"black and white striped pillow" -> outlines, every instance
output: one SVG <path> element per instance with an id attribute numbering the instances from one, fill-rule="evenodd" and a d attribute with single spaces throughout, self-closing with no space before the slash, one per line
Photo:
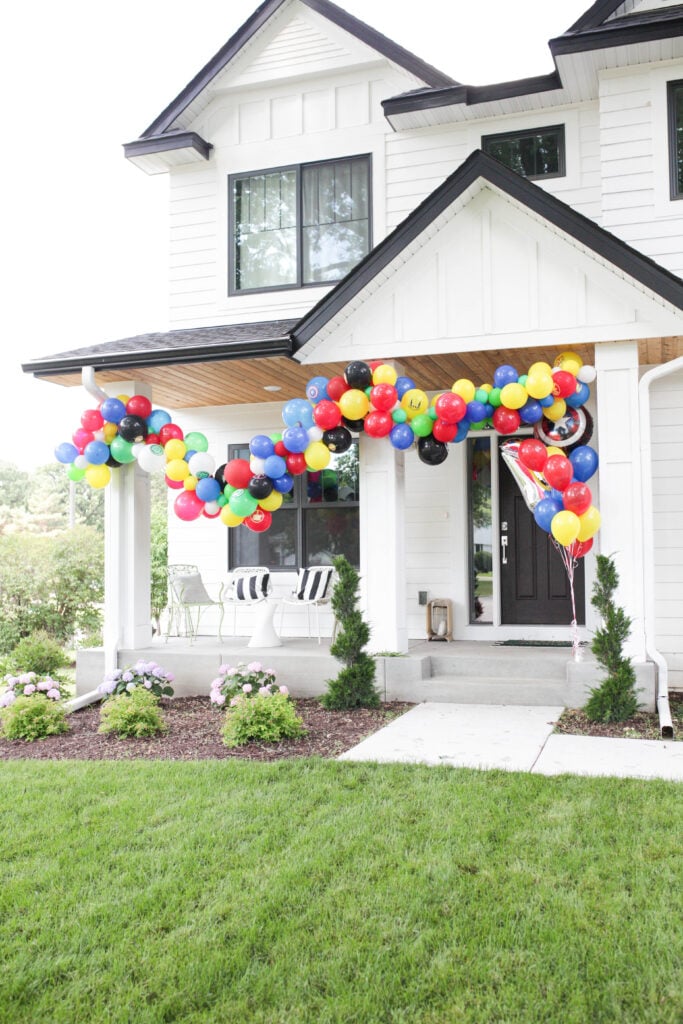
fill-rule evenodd
<path id="1" fill-rule="evenodd" d="M 238 601 L 255 601 L 267 596 L 269 584 L 269 573 L 256 573 L 237 577 L 235 585 L 235 596 Z"/>
<path id="2" fill-rule="evenodd" d="M 299 577 L 297 583 L 296 595 L 299 600 L 322 600 L 326 596 L 332 574 L 332 567 L 317 567 L 300 570 Z"/>

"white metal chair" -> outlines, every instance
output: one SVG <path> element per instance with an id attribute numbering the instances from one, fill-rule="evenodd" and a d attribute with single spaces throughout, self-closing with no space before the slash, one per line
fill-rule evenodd
<path id="1" fill-rule="evenodd" d="M 270 571 L 267 567 L 259 566 L 251 567 L 238 567 L 233 570 L 229 579 L 221 593 L 221 599 L 224 604 L 232 607 L 233 613 L 233 635 L 235 635 L 236 627 L 236 615 L 238 607 L 257 604 L 266 600 L 271 591 L 270 578 Z"/>
<path id="2" fill-rule="evenodd" d="M 320 606 L 329 604 L 334 589 L 335 571 L 333 566 L 315 566 L 299 570 L 295 587 L 291 594 L 281 599 L 280 633 L 282 633 L 285 606 L 306 606 L 308 616 L 308 635 L 312 637 L 310 611 L 313 606 L 316 611 L 316 616 L 318 643 L 321 644 L 321 636 L 319 614 Z"/>
<path id="3" fill-rule="evenodd" d="M 206 590 L 197 566 L 189 564 L 168 565 L 169 603 L 166 636 L 167 641 L 174 625 L 177 636 L 181 636 L 181 629 L 194 642 L 197 637 L 202 614 L 208 608 L 219 608 L 218 639 L 222 642 L 222 626 L 224 614 L 224 607 L 221 600 L 213 600 Z"/>

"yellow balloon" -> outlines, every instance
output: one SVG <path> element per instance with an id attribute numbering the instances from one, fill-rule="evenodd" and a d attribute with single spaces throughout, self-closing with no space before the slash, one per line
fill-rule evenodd
<path id="1" fill-rule="evenodd" d="M 535 370 L 531 369 L 528 375 L 525 386 L 527 392 L 530 397 L 537 400 L 545 398 L 553 392 L 554 383 L 550 372 L 545 372 L 539 369 Z"/>
<path id="2" fill-rule="evenodd" d="M 304 458 L 309 469 L 314 470 L 322 470 L 329 464 L 331 457 L 330 451 L 322 441 L 315 441 L 308 445 L 304 452 Z"/>
<path id="3" fill-rule="evenodd" d="M 397 371 L 391 366 L 387 364 L 382 364 L 373 371 L 373 384 L 375 385 L 383 383 L 394 385 L 398 377 Z"/>
<path id="4" fill-rule="evenodd" d="M 280 508 L 283 502 L 283 494 L 275 490 L 274 490 L 265 498 L 260 500 L 259 503 L 260 507 L 271 512 L 275 511 Z"/>
<path id="5" fill-rule="evenodd" d="M 105 464 L 91 465 L 86 468 L 85 473 L 85 478 L 88 484 L 94 489 L 100 489 L 105 487 L 109 482 L 111 478 L 111 472 L 110 467 Z"/>
<path id="6" fill-rule="evenodd" d="M 109 422 L 104 422 L 102 429 L 105 442 L 109 445 L 118 432 L 118 428 L 117 424 Z"/>
<path id="7" fill-rule="evenodd" d="M 401 400 L 401 406 L 407 414 L 409 420 L 422 413 L 426 412 L 429 406 L 429 399 L 425 392 L 420 389 L 414 388 L 406 391 Z"/>
<path id="8" fill-rule="evenodd" d="M 528 400 L 528 396 L 527 391 L 524 386 L 516 382 L 512 382 L 505 385 L 501 390 L 500 394 L 502 405 L 509 409 L 514 410 L 522 408 Z"/>
<path id="9" fill-rule="evenodd" d="M 191 474 L 184 478 L 183 485 L 185 490 L 190 490 L 195 491 L 198 480 L 199 479 Z"/>
<path id="10" fill-rule="evenodd" d="M 571 545 L 579 536 L 581 523 L 578 516 L 572 512 L 567 510 L 563 510 L 555 514 L 551 522 L 551 531 L 556 540 L 565 547 Z"/>
<path id="11" fill-rule="evenodd" d="M 166 464 L 166 474 L 168 478 L 176 482 L 185 480 L 190 475 L 189 466 L 183 459 L 174 459 Z"/>
<path id="12" fill-rule="evenodd" d="M 120 394 L 116 396 L 120 402 L 121 401 L 125 406 L 127 404 L 130 399 L 130 396 L 125 394 Z"/>
<path id="13" fill-rule="evenodd" d="M 533 373 L 540 373 L 550 375 L 552 374 L 552 368 L 549 363 L 541 361 L 533 363 L 529 370 L 529 376 Z"/>
<path id="14" fill-rule="evenodd" d="M 489 393 L 493 390 L 493 385 L 490 383 L 483 383 L 479 385 L 479 390 L 483 390 Z"/>
<path id="15" fill-rule="evenodd" d="M 566 351 L 557 356 L 554 362 L 554 366 L 572 374 L 575 376 L 583 365 L 583 361 L 579 355 L 572 351 Z"/>
<path id="16" fill-rule="evenodd" d="M 552 405 L 544 409 L 544 415 L 550 420 L 554 422 L 558 421 L 565 415 L 567 406 L 565 400 L 559 397 Z"/>
<path id="17" fill-rule="evenodd" d="M 221 508 L 220 517 L 221 521 L 227 526 L 232 527 L 240 525 L 243 521 L 244 517 L 238 516 L 230 509 L 229 505 L 226 505 Z"/>
<path id="18" fill-rule="evenodd" d="M 174 438 L 169 440 L 164 446 L 167 462 L 176 459 L 183 459 L 187 451 L 187 446 L 183 440 Z"/>
<path id="19" fill-rule="evenodd" d="M 369 410 L 369 400 L 365 392 L 358 389 L 349 389 L 340 396 L 338 403 L 343 416 L 351 420 L 358 420 L 363 418 Z"/>
<path id="20" fill-rule="evenodd" d="M 474 400 L 476 390 L 472 381 L 463 378 L 456 381 L 452 386 L 451 391 L 459 396 L 467 403 L 468 403 Z"/>
<path id="21" fill-rule="evenodd" d="M 552 455 L 562 455 L 567 457 L 567 453 L 562 449 L 556 446 L 547 446 L 547 456 L 549 457 Z"/>
<path id="22" fill-rule="evenodd" d="M 593 537 L 600 527 L 601 523 L 601 516 L 599 510 L 594 506 L 590 506 L 587 511 L 579 517 L 580 527 L 576 539 L 580 541 L 585 541 Z"/>

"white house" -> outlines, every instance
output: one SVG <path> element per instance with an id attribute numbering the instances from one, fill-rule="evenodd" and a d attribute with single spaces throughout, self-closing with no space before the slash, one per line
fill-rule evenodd
<path id="1" fill-rule="evenodd" d="M 23 369 L 62 384 L 80 384 L 84 365 L 107 392 L 144 391 L 185 429 L 204 432 L 219 463 L 246 448 L 252 435 L 282 430 L 282 404 L 304 394 L 309 378 L 337 376 L 351 360 L 384 360 L 429 393 L 448 390 L 459 377 L 489 383 L 497 366 L 510 363 L 524 374 L 532 364 L 572 349 L 597 370 L 590 406 L 601 467 L 591 484 L 602 514 L 602 528 L 577 580 L 578 620 L 589 630 L 594 621 L 589 599 L 596 550 L 616 555 L 623 601 L 634 621 L 630 650 L 636 662 L 658 661 L 661 678 L 683 686 L 683 154 L 683 5 L 667 0 L 597 0 L 575 24 L 549 42 L 555 70 L 546 75 L 474 88 L 454 81 L 327 0 L 267 0 L 124 153 L 146 173 L 168 175 L 170 228 L 169 329 L 31 361 Z M 233 564 L 268 564 L 286 580 L 297 568 L 345 550 L 359 563 L 375 648 L 402 651 L 426 630 L 419 593 L 452 601 L 456 640 L 567 639 L 570 616 L 563 573 L 500 460 L 496 432 L 475 432 L 436 467 L 361 432 L 358 437 L 359 483 L 312 501 L 304 482 L 266 535 L 204 519 L 187 524 L 171 516 L 170 561 L 197 563 L 207 583 L 218 586 Z M 135 467 L 116 473 L 109 500 L 107 593 L 109 642 L 132 648 L 150 640 L 146 476 Z M 494 591 L 485 615 L 477 614 L 473 584 L 473 467 L 490 495 Z M 285 629 L 301 633 L 305 620 L 291 616 Z"/>

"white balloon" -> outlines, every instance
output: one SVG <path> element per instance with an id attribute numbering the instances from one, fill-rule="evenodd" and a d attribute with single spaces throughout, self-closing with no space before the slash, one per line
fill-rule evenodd
<path id="1" fill-rule="evenodd" d="M 78 469 L 86 469 L 90 465 L 89 461 L 85 455 L 79 453 L 73 461 L 73 465 Z"/>
<path id="2" fill-rule="evenodd" d="M 157 444 L 147 445 L 142 444 L 134 446 L 134 452 L 136 456 L 138 464 L 145 472 L 150 473 L 157 472 L 161 473 L 165 472 L 166 462 L 166 455 L 163 447 Z"/>
<path id="3" fill-rule="evenodd" d="M 250 467 L 254 475 L 265 475 L 265 460 L 261 458 L 256 457 L 252 455 L 250 458 Z"/>
<path id="4" fill-rule="evenodd" d="M 188 463 L 191 474 L 197 477 L 201 474 L 213 475 L 216 468 L 215 459 L 207 452 L 196 452 L 190 459 Z"/>
<path id="5" fill-rule="evenodd" d="M 594 366 L 586 364 L 584 364 L 579 370 L 577 374 L 577 380 L 583 383 L 588 384 L 592 383 L 596 378 L 597 372 Z"/>
<path id="6" fill-rule="evenodd" d="M 319 426 L 315 425 L 311 427 L 307 431 L 310 442 L 314 442 L 322 440 L 324 432 Z"/>

